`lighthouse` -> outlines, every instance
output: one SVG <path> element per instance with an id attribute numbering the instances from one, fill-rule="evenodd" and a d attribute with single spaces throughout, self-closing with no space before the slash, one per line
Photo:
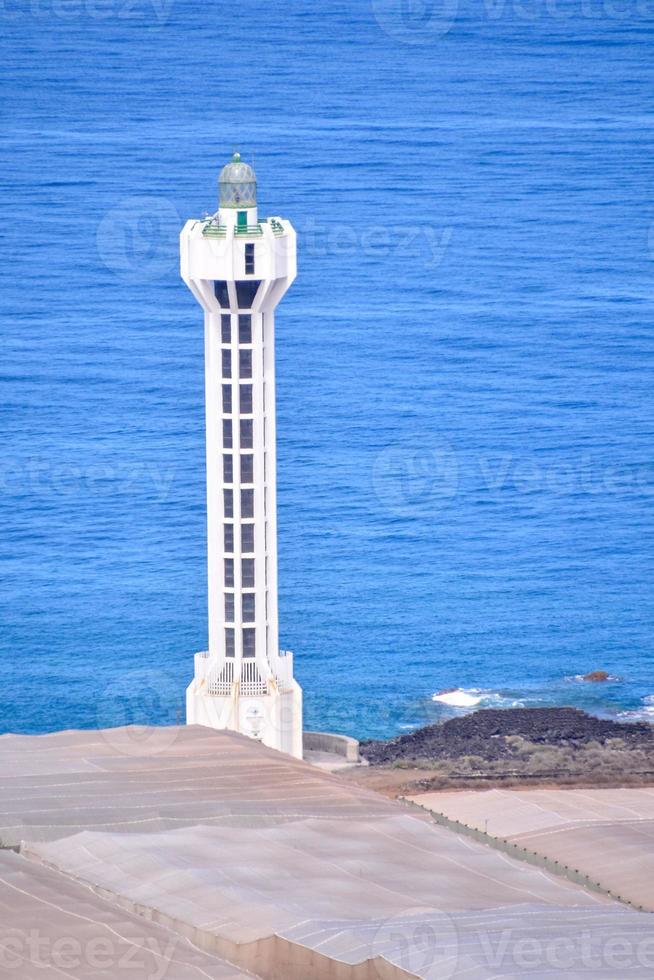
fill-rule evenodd
<path id="1" fill-rule="evenodd" d="M 296 276 L 296 234 L 290 222 L 279 217 L 258 218 L 256 173 L 237 153 L 219 174 L 219 208 L 211 217 L 187 221 L 180 235 L 181 276 L 204 311 L 208 581 L 208 650 L 195 655 L 194 677 L 186 694 L 187 723 L 236 731 L 290 755 L 302 758 L 302 691 L 294 678 L 292 653 L 279 650 L 277 562 L 275 365 L 275 309 Z"/>

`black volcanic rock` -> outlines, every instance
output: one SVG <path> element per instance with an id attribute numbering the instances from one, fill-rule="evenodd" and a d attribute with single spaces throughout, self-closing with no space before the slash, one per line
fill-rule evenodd
<path id="1" fill-rule="evenodd" d="M 579 748 L 591 742 L 604 744 L 611 739 L 621 739 L 630 747 L 654 748 L 654 728 L 646 723 L 622 723 L 594 717 L 574 707 L 548 708 L 487 709 L 420 729 L 387 741 L 369 741 L 361 743 L 361 754 L 372 765 L 382 765 L 400 762 L 451 760 L 467 756 L 475 756 L 488 761 L 499 760 L 513 754 L 506 737 L 519 736 L 535 745 Z"/>

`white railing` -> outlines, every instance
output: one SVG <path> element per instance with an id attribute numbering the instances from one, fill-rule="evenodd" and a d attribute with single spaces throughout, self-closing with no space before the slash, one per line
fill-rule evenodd
<path id="1" fill-rule="evenodd" d="M 241 668 L 241 674 L 240 693 L 245 696 L 258 696 L 267 694 L 267 683 L 261 673 L 257 661 L 248 659 L 242 661 Z"/>
<path id="2" fill-rule="evenodd" d="M 212 667 L 209 654 L 204 652 L 195 655 L 196 682 L 206 681 L 206 693 L 216 696 L 230 696 L 235 682 L 240 680 L 239 693 L 244 696 L 262 696 L 268 694 L 268 679 L 275 683 L 280 692 L 291 690 L 293 681 L 293 654 L 288 651 L 280 651 L 274 663 L 272 672 L 269 668 L 263 670 L 255 659 L 245 658 L 240 665 L 240 678 L 237 668 L 237 662 L 231 658 L 225 660 Z"/>
<path id="3" fill-rule="evenodd" d="M 211 695 L 230 695 L 232 691 L 232 687 L 234 680 L 234 660 L 228 659 L 221 665 L 217 667 L 211 672 L 208 682 L 208 693 Z"/>

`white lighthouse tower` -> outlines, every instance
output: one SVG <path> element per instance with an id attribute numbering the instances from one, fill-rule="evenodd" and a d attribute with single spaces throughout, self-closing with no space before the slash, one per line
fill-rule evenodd
<path id="1" fill-rule="evenodd" d="M 207 478 L 209 650 L 195 655 L 195 676 L 187 691 L 187 723 L 238 731 L 297 758 L 302 756 L 302 691 L 293 676 L 292 654 L 278 650 L 274 310 L 296 276 L 296 233 L 289 222 L 277 217 L 258 219 L 255 172 L 235 154 L 219 176 L 219 209 L 211 218 L 187 221 L 180 236 L 181 276 L 204 310 Z"/>

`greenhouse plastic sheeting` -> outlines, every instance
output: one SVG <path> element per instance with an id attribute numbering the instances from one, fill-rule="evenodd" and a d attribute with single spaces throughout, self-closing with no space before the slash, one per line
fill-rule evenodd
<path id="1" fill-rule="evenodd" d="M 195 726 L 166 728 L 130 728 L 56 733 L 42 736 L 0 736 L 0 839 L 6 844 L 59 838 L 87 829 L 127 832 L 157 831 L 196 824 L 254 826 L 320 816 L 349 820 L 359 816 L 374 817 L 394 812 L 394 804 L 375 793 L 369 792 L 238 734 Z"/>
<path id="2" fill-rule="evenodd" d="M 0 891 L 3 913 L 0 962 L 17 941 L 27 959 L 14 975 L 19 980 L 73 978 L 77 980 L 186 980 L 250 974 L 268 980 L 488 980 L 501 977 L 650 980 L 654 973 L 653 919 L 434 823 L 427 813 L 401 805 L 236 734 L 189 728 L 129 728 L 0 739 L 0 837 L 7 843 L 24 842 L 21 856 L 4 852 Z M 114 930 L 117 950 L 145 945 L 149 960 L 133 971 L 105 967 L 86 955 L 98 931 Z M 66 939 L 80 962 L 42 970 L 29 943 L 32 930 L 59 954 Z M 162 936 L 174 938 L 177 961 L 166 963 L 154 941 Z"/>
<path id="3" fill-rule="evenodd" d="M 127 913 L 91 893 L 89 889 L 7 851 L 0 853 L 0 976 L 20 980 L 61 980 L 68 977 L 77 980 L 205 980 L 246 980 L 246 973 L 193 946 L 188 940 L 138 916 Z"/>
<path id="4" fill-rule="evenodd" d="M 565 977 L 588 976 L 587 963 L 594 963 L 593 977 L 615 977 L 615 965 L 604 952 L 605 937 L 619 938 L 634 957 L 628 976 L 648 977 L 641 946 L 651 937 L 651 917 L 625 909 L 559 878 L 554 877 L 398 811 L 385 819 L 342 821 L 315 818 L 282 825 L 255 828 L 193 827 L 153 835 L 84 833 L 68 839 L 30 846 L 29 855 L 60 869 L 119 901 L 128 909 L 147 910 L 177 933 L 193 936 L 204 947 L 264 977 L 277 976 L 271 964 L 280 959 L 295 966 L 284 977 L 349 977 L 335 968 L 385 962 L 401 971 L 387 976 L 451 977 L 543 976 L 556 956 L 567 955 Z"/>
<path id="5" fill-rule="evenodd" d="M 543 857 L 578 870 L 608 891 L 650 911 L 654 911 L 654 788 L 586 789 L 549 789 L 508 790 L 425 794 L 412 798 L 422 805 L 491 835 L 508 840 Z"/>

